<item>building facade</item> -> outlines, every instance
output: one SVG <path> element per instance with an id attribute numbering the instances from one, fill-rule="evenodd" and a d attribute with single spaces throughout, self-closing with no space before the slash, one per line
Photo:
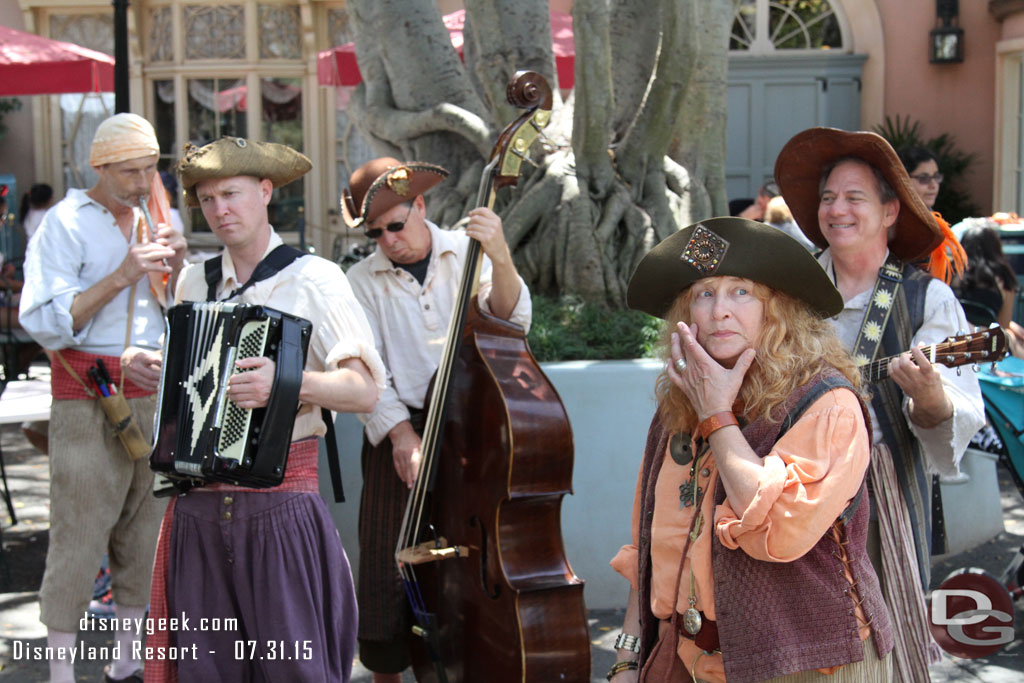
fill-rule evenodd
<path id="1" fill-rule="evenodd" d="M 936 3 L 895 0 L 741 0 L 733 27 L 730 58 L 728 174 L 730 196 L 750 195 L 770 172 L 778 149 L 794 133 L 812 124 L 869 129 L 898 114 L 919 122 L 928 137 L 949 132 L 960 149 L 975 154 L 966 187 L 983 214 L 998 210 L 1024 212 L 1024 0 L 959 3 L 957 22 L 965 38 L 963 62 L 935 65 L 928 60 L 929 33 L 937 24 Z M 339 191 L 353 163 L 374 153 L 349 125 L 345 112 L 347 90 L 317 83 L 317 52 L 351 40 L 344 0 L 135 0 L 128 9 L 131 109 L 154 121 L 163 151 L 162 166 L 173 164 L 186 143 L 201 144 L 222 135 L 240 135 L 289 144 L 312 158 L 314 171 L 276 195 L 271 218 L 290 242 L 303 241 L 328 255 L 345 230 L 336 211 Z M 92 183 L 87 151 L 95 125 L 113 110 L 113 95 L 23 97 L 26 107 L 4 119 L 11 130 L 0 148 L 0 172 L 16 174 L 19 188 L 48 181 L 58 192 Z M 113 53 L 112 5 L 92 0 L 0 0 L 0 24 Z M 200 247 L 214 244 L 200 214 L 187 215 L 190 243 Z M 440 0 L 442 13 L 461 7 L 460 0 Z M 554 0 L 552 8 L 569 12 L 571 0 Z"/>

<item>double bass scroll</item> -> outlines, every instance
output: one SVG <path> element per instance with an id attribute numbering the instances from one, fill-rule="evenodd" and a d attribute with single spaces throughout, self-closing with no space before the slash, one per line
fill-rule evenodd
<path id="1" fill-rule="evenodd" d="M 573 572 L 564 554 L 560 508 L 563 496 L 571 492 L 573 446 L 568 417 L 556 391 L 531 354 L 521 327 L 481 311 L 476 298 L 481 246 L 474 239 L 469 248 L 441 362 L 433 382 L 421 448 L 423 461 L 405 513 L 396 559 L 416 620 L 413 662 L 416 679 L 422 683 L 519 683 L 557 681 L 584 683 L 590 681 L 590 650 L 582 581 Z M 514 184 L 530 146 L 550 118 L 551 88 L 539 73 L 518 72 L 507 87 L 510 103 L 529 109 L 502 131 L 482 178 L 478 204 L 492 207 L 497 188 Z"/>

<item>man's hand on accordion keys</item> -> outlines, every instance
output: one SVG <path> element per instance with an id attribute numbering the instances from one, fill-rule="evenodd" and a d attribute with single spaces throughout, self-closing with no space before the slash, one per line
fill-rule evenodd
<path id="1" fill-rule="evenodd" d="M 142 389 L 151 392 L 157 391 L 161 375 L 162 359 L 161 353 L 131 346 L 125 349 L 121 356 L 121 366 L 126 378 Z"/>
<path id="2" fill-rule="evenodd" d="M 254 356 L 236 361 L 236 366 L 246 371 L 232 375 L 228 381 L 227 395 L 239 408 L 248 409 L 253 409 L 265 407 L 269 400 L 275 372 L 275 364 L 270 358 L 263 356 Z"/>

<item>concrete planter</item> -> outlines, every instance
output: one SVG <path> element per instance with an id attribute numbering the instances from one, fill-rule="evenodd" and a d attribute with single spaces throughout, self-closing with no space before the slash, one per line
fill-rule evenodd
<path id="1" fill-rule="evenodd" d="M 633 497 L 647 432 L 655 407 L 653 387 L 662 363 L 654 360 L 627 360 L 623 361 L 574 361 L 543 364 L 543 369 L 558 391 L 569 415 L 574 436 L 575 456 L 573 479 L 574 495 L 565 497 L 562 504 L 562 533 L 568 559 L 575 573 L 586 581 L 585 598 L 588 608 L 624 608 L 630 586 L 608 564 L 622 545 L 630 542 Z M 346 500 L 344 504 L 334 504 L 324 449 L 321 445 L 320 479 L 321 493 L 328 502 L 354 572 L 358 569 L 358 516 L 362 479 L 360 469 L 361 425 L 353 415 L 342 414 L 336 422 Z"/>
<path id="2" fill-rule="evenodd" d="M 562 504 L 562 534 L 569 561 L 575 573 L 586 581 L 585 598 L 588 608 L 623 608 L 628 594 L 628 583 L 610 568 L 609 562 L 623 545 L 631 542 L 632 504 L 647 431 L 655 409 L 654 384 L 663 364 L 656 360 L 627 360 L 623 361 L 573 361 L 542 364 L 544 370 L 560 394 L 571 420 L 575 449 L 573 495 L 565 497 Z M 961 480 L 942 484 L 948 534 L 952 552 L 960 552 L 985 541 L 1002 531 L 1002 518 L 994 455 L 970 449 L 963 458 Z M 340 415 L 337 422 L 347 503 L 329 505 L 355 573 L 358 567 L 358 514 L 362 480 L 360 471 L 361 425 L 353 415 Z M 333 501 L 327 466 L 321 446 L 321 492 L 326 500 Z"/>
<path id="3" fill-rule="evenodd" d="M 935 559 L 939 559 L 968 550 L 989 540 L 1004 530 L 1001 501 L 997 471 L 998 456 L 987 452 L 968 448 L 961 462 L 961 476 L 940 481 L 949 552 Z"/>

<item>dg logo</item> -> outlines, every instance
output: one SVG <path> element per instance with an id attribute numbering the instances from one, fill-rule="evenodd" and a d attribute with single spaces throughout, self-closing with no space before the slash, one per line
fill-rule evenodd
<path id="1" fill-rule="evenodd" d="M 969 569 L 950 576 L 931 595 L 929 607 L 929 623 L 932 634 L 943 650 L 954 656 L 964 658 L 978 658 L 990 655 L 1014 640 L 1014 609 L 1012 599 L 1005 587 L 992 577 L 977 570 Z"/>

